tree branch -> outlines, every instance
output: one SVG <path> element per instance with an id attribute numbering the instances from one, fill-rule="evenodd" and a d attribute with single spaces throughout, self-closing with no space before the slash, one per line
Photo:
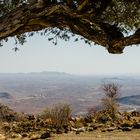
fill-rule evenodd
<path id="1" fill-rule="evenodd" d="M 20 7 L 6 15 L 0 18 L 0 40 L 10 37 L 28 32 L 37 31 L 48 28 L 49 27 L 56 27 L 60 29 L 64 29 L 65 28 L 69 29 L 72 33 L 80 35 L 91 41 L 95 42 L 95 43 L 105 47 L 108 51 L 110 53 L 122 53 L 125 46 L 127 46 L 135 44 L 140 44 L 140 34 L 135 34 L 131 36 L 127 37 L 119 36 L 114 36 L 113 34 L 119 35 L 122 32 L 118 32 L 118 29 L 113 27 L 113 29 L 111 24 L 104 23 L 98 19 L 94 18 L 90 19 L 90 15 L 83 15 L 79 14 L 74 10 L 70 8 L 70 7 L 63 4 L 57 4 L 49 5 L 45 7 L 37 7 L 37 3 L 33 5 L 25 5 Z"/>
<path id="2" fill-rule="evenodd" d="M 112 42 L 111 40 L 111 45 L 108 49 L 108 52 L 111 53 L 116 54 L 120 52 L 121 53 L 122 53 L 124 48 L 131 45 L 136 45 L 140 44 L 140 34 L 133 34 L 133 35 L 126 37 L 120 38 L 122 39 L 116 39 L 115 41 L 115 38 Z"/>

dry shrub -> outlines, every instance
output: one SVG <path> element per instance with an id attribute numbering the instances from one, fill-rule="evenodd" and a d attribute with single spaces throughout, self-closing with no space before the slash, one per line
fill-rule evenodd
<path id="1" fill-rule="evenodd" d="M 102 105 L 103 107 L 108 113 L 112 119 L 115 119 L 116 117 L 116 113 L 117 115 L 119 105 L 118 105 L 117 101 L 120 95 L 120 85 L 119 85 L 115 83 L 105 83 L 102 85 L 102 89 L 104 93 L 104 96 L 101 101 L 102 101 Z"/>
<path id="2" fill-rule="evenodd" d="M 51 108 L 46 108 L 42 115 L 43 118 L 47 120 L 51 120 L 48 122 L 52 125 L 50 126 L 57 127 L 63 127 L 67 125 L 68 125 L 69 119 L 71 115 L 71 109 L 69 105 L 67 104 L 59 104 L 55 105 Z"/>
<path id="3" fill-rule="evenodd" d="M 87 116 L 90 117 L 94 117 L 96 115 L 97 111 L 96 107 L 92 107 L 88 108 Z"/>
<path id="4" fill-rule="evenodd" d="M 18 114 L 8 107 L 2 104 L 0 104 L 0 120 L 3 121 L 9 122 L 18 120 L 19 116 Z"/>

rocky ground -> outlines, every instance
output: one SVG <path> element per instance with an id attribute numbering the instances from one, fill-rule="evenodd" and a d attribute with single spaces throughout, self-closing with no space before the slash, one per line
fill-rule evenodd
<path id="1" fill-rule="evenodd" d="M 56 114 L 50 118 L 46 116 L 37 116 L 25 114 L 18 114 L 9 109 L 8 107 L 4 106 L 0 106 L 0 140 L 40 140 L 44 139 L 55 140 L 140 140 L 140 112 L 132 111 L 134 112 L 122 112 L 124 113 L 117 112 L 114 117 L 110 117 L 110 116 L 111 115 L 104 111 L 96 112 L 96 113 L 91 115 L 91 114 L 84 117 L 80 116 L 76 117 L 72 117 L 66 118 L 63 113 L 62 116 L 57 116 L 57 120 L 55 117 Z"/>
<path id="2" fill-rule="evenodd" d="M 43 139 L 58 140 L 97 140 L 126 140 L 139 140 L 140 138 L 140 116 L 136 116 L 128 115 L 127 113 L 127 119 L 126 119 L 120 122 L 116 121 L 117 122 L 108 121 L 104 122 L 102 119 L 102 122 L 98 123 L 93 119 L 78 117 L 74 118 L 70 118 L 69 125 L 60 128 L 58 127 L 52 127 L 49 125 L 47 120 L 37 120 L 33 115 L 32 118 L 27 118 L 23 120 L 16 122 L 1 122 L 1 129 L 0 140 L 39 140 Z"/>

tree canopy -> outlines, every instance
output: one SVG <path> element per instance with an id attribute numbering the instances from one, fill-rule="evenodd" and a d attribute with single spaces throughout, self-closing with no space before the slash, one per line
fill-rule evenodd
<path id="1" fill-rule="evenodd" d="M 0 41 L 3 46 L 3 42 L 7 41 L 9 37 L 14 37 L 16 42 L 22 44 L 25 42 L 26 37 L 32 36 L 35 32 L 41 31 L 41 35 L 48 35 L 48 39 L 48 40 L 53 41 L 54 44 L 57 44 L 57 39 L 59 38 L 68 41 L 72 36 L 76 37 L 75 42 L 79 39 L 84 39 L 85 43 L 89 43 L 93 42 L 106 48 L 109 53 L 117 54 L 122 53 L 124 48 L 131 45 L 140 45 L 140 0 L 0 0 Z M 74 35 L 81 35 L 78 38 Z M 52 37 L 49 37 L 50 33 Z"/>

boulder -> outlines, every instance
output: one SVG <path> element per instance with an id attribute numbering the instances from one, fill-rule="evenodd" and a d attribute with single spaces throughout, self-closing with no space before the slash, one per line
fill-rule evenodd
<path id="1" fill-rule="evenodd" d="M 69 124 L 70 122 L 70 126 L 75 127 L 75 125 L 74 121 L 70 121 Z"/>
<path id="2" fill-rule="evenodd" d="M 131 114 L 133 117 L 137 117 L 140 116 L 140 112 L 136 111 L 132 111 Z"/>
<path id="3" fill-rule="evenodd" d="M 98 138 L 99 138 L 103 137 L 100 135 L 95 136 Z"/>
<path id="4" fill-rule="evenodd" d="M 57 128 L 56 130 L 56 134 L 60 134 L 64 133 L 65 130 L 61 128 Z"/>
<path id="5" fill-rule="evenodd" d="M 94 130 L 93 127 L 87 127 L 87 131 L 90 132 Z"/>
<path id="6" fill-rule="evenodd" d="M 138 123 L 134 123 L 133 126 L 134 129 L 140 129 L 140 122 Z"/>
<path id="7" fill-rule="evenodd" d="M 121 130 L 124 131 L 131 131 L 132 129 L 132 127 L 122 127 Z"/>
<path id="8" fill-rule="evenodd" d="M 80 127 L 82 128 L 78 128 L 77 131 L 84 132 L 86 131 L 86 128 L 84 127 Z"/>
<path id="9" fill-rule="evenodd" d="M 8 122 L 4 122 L 3 125 L 3 127 L 2 127 L 4 131 L 9 132 L 11 129 L 11 127 L 9 123 Z"/>
<path id="10" fill-rule="evenodd" d="M 37 134 L 32 134 L 29 139 L 30 140 L 36 140 L 40 138 L 41 137 Z"/>
<path id="11" fill-rule="evenodd" d="M 16 138 L 21 139 L 22 138 L 21 134 L 17 133 L 12 133 L 11 136 L 11 138 Z"/>
<path id="12" fill-rule="evenodd" d="M 133 123 L 129 121 L 126 121 L 122 123 L 121 126 L 122 127 L 132 127 L 133 125 Z"/>
<path id="13" fill-rule="evenodd" d="M 72 126 L 71 131 L 73 131 L 77 134 L 82 133 L 80 132 L 85 132 L 86 130 L 86 128 L 85 127 L 77 128 L 73 128 Z"/>
<path id="14" fill-rule="evenodd" d="M 28 115 L 25 117 L 29 120 L 35 120 L 35 116 L 33 115 Z"/>
<path id="15" fill-rule="evenodd" d="M 112 131 L 116 130 L 116 127 L 110 127 L 105 130 L 107 131 Z"/>
<path id="16" fill-rule="evenodd" d="M 106 129 L 101 129 L 101 132 L 106 132 Z"/>
<path id="17" fill-rule="evenodd" d="M 6 137 L 4 135 L 0 134 L 0 140 L 6 140 Z"/>
<path id="18" fill-rule="evenodd" d="M 28 137 L 29 134 L 25 133 L 22 134 L 23 139 L 24 137 Z"/>
<path id="19" fill-rule="evenodd" d="M 76 131 L 75 134 L 80 134 L 80 132 L 78 131 Z"/>
<path id="20" fill-rule="evenodd" d="M 105 127 L 104 126 L 104 124 L 94 124 L 89 126 L 91 127 L 95 130 L 99 128 Z"/>
<path id="21" fill-rule="evenodd" d="M 45 139 L 51 137 L 51 133 L 49 131 L 45 131 L 47 132 L 42 133 L 40 137 L 41 139 Z"/>
<path id="22" fill-rule="evenodd" d="M 85 127 L 81 127 L 81 128 L 76 129 L 76 134 L 78 134 L 82 132 L 85 132 L 86 130 L 86 128 Z"/>
<path id="23" fill-rule="evenodd" d="M 80 122 L 84 121 L 83 120 L 83 117 L 79 116 L 81 117 L 75 117 L 75 121 Z"/>

